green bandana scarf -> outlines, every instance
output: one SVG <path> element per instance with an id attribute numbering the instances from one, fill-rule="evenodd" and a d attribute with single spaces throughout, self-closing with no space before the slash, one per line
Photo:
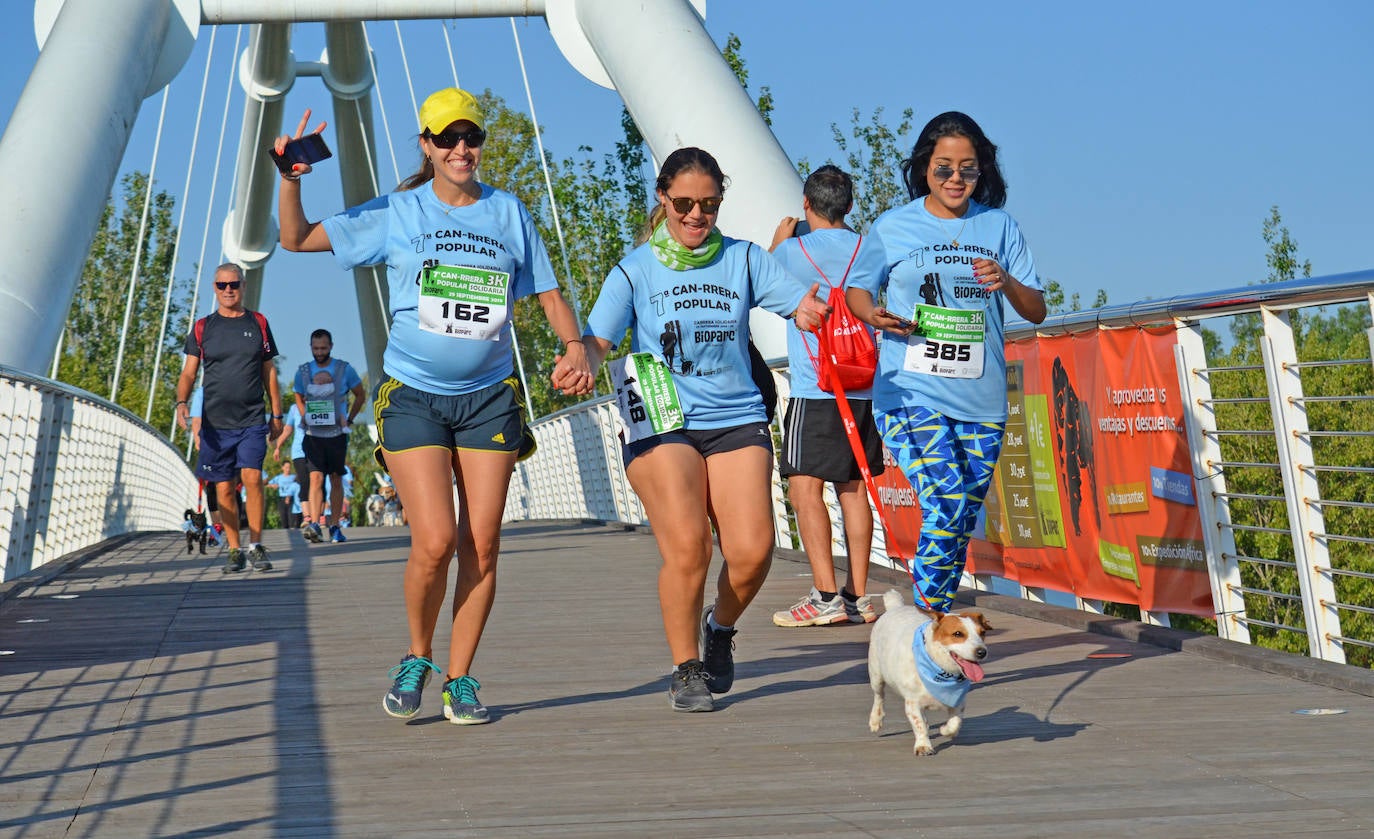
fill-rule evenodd
<path id="1" fill-rule="evenodd" d="M 674 270 L 681 271 L 703 267 L 715 259 L 719 252 L 723 241 L 723 235 L 714 227 L 701 247 L 691 250 L 675 240 L 668 231 L 665 222 L 661 222 L 654 230 L 648 242 L 655 256 L 664 266 Z"/>

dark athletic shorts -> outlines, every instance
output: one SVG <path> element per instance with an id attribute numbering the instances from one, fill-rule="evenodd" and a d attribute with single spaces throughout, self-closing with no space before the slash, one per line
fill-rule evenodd
<path id="1" fill-rule="evenodd" d="M 210 482 L 238 481 L 242 469 L 261 470 L 265 459 L 268 428 L 266 423 L 246 428 L 234 429 L 216 429 L 202 422 L 200 451 L 196 474 L 199 479 Z"/>
<path id="2" fill-rule="evenodd" d="M 525 422 L 523 393 L 517 378 L 513 376 L 498 383 L 471 393 L 450 396 L 433 394 L 408 386 L 389 376 L 378 386 L 374 395 L 374 412 L 381 451 L 400 452 L 425 447 L 503 452 L 518 452 L 521 459 L 534 452 L 534 439 Z"/>
<path id="3" fill-rule="evenodd" d="M 309 501 L 310 495 L 310 482 L 309 478 L 310 470 L 308 460 L 304 457 L 292 459 L 292 463 L 300 490 L 299 501 L 301 505 L 305 505 Z M 299 429 L 294 433 L 305 433 Z"/>
<path id="4" fill-rule="evenodd" d="M 327 475 L 340 475 L 344 474 L 348 439 L 346 433 L 331 437 L 318 437 L 307 435 L 303 442 L 303 446 L 309 471 L 314 472 L 321 472 Z"/>
<path id="5" fill-rule="evenodd" d="M 789 400 L 784 422 L 784 442 L 779 466 L 781 476 L 808 475 L 831 483 L 842 483 L 862 478 L 845 433 L 842 419 L 835 398 L 805 399 L 793 398 Z M 849 399 L 848 403 L 855 420 L 871 474 L 876 477 L 884 472 L 882 439 L 874 423 L 871 400 Z"/>
<path id="6" fill-rule="evenodd" d="M 752 446 L 763 447 L 772 453 L 772 438 L 769 425 L 763 421 L 736 426 L 712 429 L 682 429 L 644 438 L 627 445 L 622 443 L 622 460 L 626 467 L 638 456 L 661 444 L 668 443 L 679 443 L 692 446 L 705 458 L 715 454 L 733 451 Z"/>

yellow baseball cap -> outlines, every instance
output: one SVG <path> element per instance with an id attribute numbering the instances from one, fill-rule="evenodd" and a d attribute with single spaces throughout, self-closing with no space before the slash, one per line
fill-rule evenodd
<path id="1" fill-rule="evenodd" d="M 471 122 L 479 128 L 483 128 L 484 116 L 476 99 L 469 93 L 460 89 L 451 87 L 442 89 L 430 95 L 421 106 L 420 113 L 421 126 L 431 134 L 440 134 L 455 121 L 466 120 Z"/>

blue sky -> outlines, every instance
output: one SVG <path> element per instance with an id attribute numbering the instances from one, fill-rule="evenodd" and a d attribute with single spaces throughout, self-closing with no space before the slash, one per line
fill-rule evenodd
<path id="1" fill-rule="evenodd" d="M 1374 4 L 1362 1 L 1105 3 L 1070 0 L 935 5 L 904 0 L 834 4 L 805 0 L 708 2 L 706 27 L 719 45 L 733 32 L 741 38 L 753 93 L 766 84 L 775 95 L 774 131 L 791 157 L 818 164 L 839 156 L 829 127 L 882 106 L 890 126 L 910 106 L 916 129 L 938 112 L 957 108 L 974 116 L 998 145 L 1009 186 L 1008 205 L 1029 240 L 1039 271 L 1089 302 L 1101 287 L 1115 304 L 1260 282 L 1267 272 L 1261 226 L 1274 204 L 1318 276 L 1374 267 L 1374 163 L 1370 157 L 1374 133 Z M 278 254 L 268 263 L 263 305 L 290 363 L 307 359 L 309 330 L 323 325 L 336 335 L 336 355 L 361 363 L 363 357 L 351 279 L 328 256 Z M 541 18 L 517 23 L 546 148 L 561 160 L 583 143 L 608 152 L 619 134 L 619 98 L 579 76 L 562 58 Z M 448 23 L 462 86 L 493 89 L 515 108 L 525 108 L 525 94 L 508 19 Z M 207 209 L 210 173 L 237 27 L 217 34 L 181 253 L 183 274 L 197 260 Z M 157 166 L 158 187 L 180 194 L 190 165 L 189 145 L 211 35 L 206 27 L 169 95 L 169 121 Z M 379 88 L 403 175 L 415 165 L 413 110 L 392 22 L 367 24 L 378 62 Z M 37 54 L 30 3 L 12 0 L 0 6 L 0 47 L 8 57 L 0 69 L 0 120 L 6 123 Z M 399 25 L 417 97 L 452 80 L 440 21 L 411 21 Z M 161 93 L 146 100 L 123 163 L 126 170 L 150 168 Z M 302 78 L 287 97 L 288 121 L 307 106 L 327 110 L 329 98 L 317 79 Z M 230 168 L 223 169 L 211 215 L 207 266 L 219 263 L 218 234 L 228 202 Z M 307 192 L 307 212 L 314 218 L 343 208 L 336 184 L 320 177 Z M 293 31 L 293 52 L 304 61 L 320 57 L 323 26 L 303 23 Z M 242 91 L 233 85 L 223 166 L 233 165 L 242 112 Z M 380 113 L 378 129 L 382 182 L 394 182 L 390 153 L 381 139 Z M 100 142 L 73 124 L 59 143 Z"/>

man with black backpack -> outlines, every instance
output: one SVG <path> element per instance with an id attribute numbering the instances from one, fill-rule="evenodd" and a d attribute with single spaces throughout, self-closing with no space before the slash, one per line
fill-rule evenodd
<path id="1" fill-rule="evenodd" d="M 254 571 L 267 571 L 273 567 L 260 540 L 265 515 L 262 473 L 268 434 L 281 434 L 281 398 L 275 366 L 272 361 L 278 352 L 265 316 L 243 307 L 243 271 L 237 264 L 227 263 L 216 268 L 214 279 L 217 310 L 196 321 L 184 344 L 185 361 L 177 386 L 176 418 L 183 428 L 188 428 L 190 396 L 200 369 L 204 365 L 199 454 L 196 475 L 215 488 L 224 523 L 229 550 L 224 573 L 240 572 L 250 560 Z M 241 482 L 244 488 L 249 537 L 248 551 L 242 550 L 239 532 L 239 496 L 235 488 Z"/>
<path id="2" fill-rule="evenodd" d="M 854 279 L 882 268 L 871 251 L 861 247 L 862 237 L 844 224 L 853 203 L 852 177 L 831 164 L 815 169 L 804 184 L 803 209 L 809 232 L 797 237 L 799 219 L 786 217 L 779 225 L 770 251 L 796 277 L 808 283 L 820 281 L 835 293 L 825 291 L 834 310 L 821 329 L 826 332 L 828 352 L 822 352 L 817 334 L 802 334 L 793 322 L 787 323 L 791 392 L 785 417 L 784 440 L 779 462 L 780 474 L 788 480 L 788 496 L 797 516 L 798 530 L 812 570 L 813 588 L 791 608 L 773 614 L 775 625 L 793 627 L 872 622 L 877 616 L 866 593 L 867 573 L 874 524 L 859 465 L 847 442 L 833 380 L 837 378 L 846 394 L 872 476 L 883 472 L 882 442 L 872 419 L 871 386 L 876 360 L 871 332 L 843 304 L 843 289 Z M 830 516 L 823 499 L 824 483 L 832 482 L 842 511 L 848 556 L 847 584 L 838 589 L 832 551 Z"/>

